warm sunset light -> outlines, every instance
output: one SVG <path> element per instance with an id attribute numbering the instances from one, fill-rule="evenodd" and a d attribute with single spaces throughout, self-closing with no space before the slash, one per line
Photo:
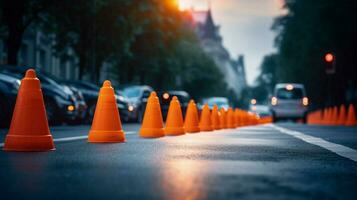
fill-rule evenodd
<path id="1" fill-rule="evenodd" d="M 189 9 L 192 5 L 191 1 L 193 0 L 179 0 L 179 6 L 180 10 L 185 10 Z"/>
<path id="2" fill-rule="evenodd" d="M 209 7 L 209 5 L 208 5 L 210 1 L 206 0 L 178 0 L 179 4 L 179 9 L 182 10 L 187 10 L 191 8 L 198 9 L 205 9 Z"/>

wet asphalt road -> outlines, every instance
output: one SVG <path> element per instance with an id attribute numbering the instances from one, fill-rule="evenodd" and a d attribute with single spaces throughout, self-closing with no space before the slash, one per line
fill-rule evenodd
<path id="1" fill-rule="evenodd" d="M 0 185 L 1 199 L 175 199 L 179 200 L 186 199 L 355 199 L 357 195 L 357 161 L 339 155 L 323 147 L 313 144 L 280 131 L 275 127 L 280 127 L 325 140 L 331 144 L 338 144 L 348 148 L 351 157 L 356 156 L 357 144 L 357 127 L 333 127 L 311 126 L 288 123 L 282 123 L 275 126 L 269 125 L 247 127 L 236 129 L 148 140 L 139 138 L 136 132 L 140 126 L 135 124 L 124 125 L 127 140 L 126 144 L 88 144 L 84 138 L 89 130 L 89 126 L 65 127 L 56 127 L 51 130 L 56 142 L 56 151 L 35 153 L 13 153 L 0 151 Z M 7 130 L 0 130 L 1 143 Z M 73 138 L 68 140 L 61 140 L 61 138 Z"/>

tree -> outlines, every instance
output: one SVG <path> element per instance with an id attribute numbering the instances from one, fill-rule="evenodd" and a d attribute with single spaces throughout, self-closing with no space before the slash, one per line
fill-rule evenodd
<path id="1" fill-rule="evenodd" d="M 300 82 L 305 84 L 308 94 L 311 98 L 312 102 L 318 105 L 324 105 L 327 101 L 327 97 L 329 93 L 333 98 L 333 104 L 340 104 L 352 99 L 346 99 L 346 90 L 355 91 L 357 86 L 357 81 L 355 75 L 357 72 L 357 62 L 356 58 L 357 52 L 356 48 L 357 40 L 355 36 L 357 33 L 357 23 L 355 19 L 357 18 L 357 2 L 348 0 L 316 0 L 312 1 L 306 0 L 286 0 L 285 8 L 289 11 L 285 16 L 277 18 L 273 27 L 278 33 L 276 40 L 278 49 L 278 54 L 279 66 L 277 70 L 277 74 L 281 81 L 292 82 Z M 330 77 L 325 74 L 325 70 L 324 55 L 328 52 L 334 52 L 337 58 L 336 65 L 336 74 Z M 328 82 L 332 82 L 332 88 L 328 88 Z"/>
<path id="2" fill-rule="evenodd" d="M 24 32 L 29 28 L 29 26 L 35 23 L 40 23 L 44 20 L 46 20 L 46 16 L 48 8 L 52 5 L 53 1 L 51 0 L 0 0 L 0 15 L 1 13 L 0 24 L 2 33 L 0 34 L 5 38 L 7 49 L 7 63 L 11 65 L 17 65 L 17 59 L 18 53 L 20 49 Z"/>
<path id="3" fill-rule="evenodd" d="M 261 71 L 259 76 L 257 77 L 256 82 L 257 85 L 265 87 L 267 92 L 271 94 L 273 90 L 276 83 L 278 83 L 279 79 L 277 75 L 278 65 L 278 55 L 276 54 L 271 54 L 264 57 L 261 65 L 260 68 Z"/>

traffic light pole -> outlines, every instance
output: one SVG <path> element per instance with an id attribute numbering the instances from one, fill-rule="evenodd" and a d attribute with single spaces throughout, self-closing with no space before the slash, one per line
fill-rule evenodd
<path id="1" fill-rule="evenodd" d="M 334 76 L 336 69 L 336 56 L 332 53 L 327 53 L 324 58 L 325 60 L 325 70 L 327 77 L 327 90 L 328 88 L 327 97 L 327 106 L 333 106 L 335 102 L 334 93 L 333 83 L 334 81 Z"/>

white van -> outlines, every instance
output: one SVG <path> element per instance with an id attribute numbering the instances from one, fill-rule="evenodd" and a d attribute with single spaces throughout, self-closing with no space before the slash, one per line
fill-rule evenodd
<path id="1" fill-rule="evenodd" d="M 309 104 L 309 100 L 306 94 L 305 87 L 301 84 L 283 83 L 281 84 L 277 84 L 275 87 L 273 95 L 275 95 L 271 99 L 271 109 L 273 114 L 273 118 L 274 122 L 275 122 L 281 119 L 302 119 L 305 124 L 306 122 L 306 118 Z"/>

